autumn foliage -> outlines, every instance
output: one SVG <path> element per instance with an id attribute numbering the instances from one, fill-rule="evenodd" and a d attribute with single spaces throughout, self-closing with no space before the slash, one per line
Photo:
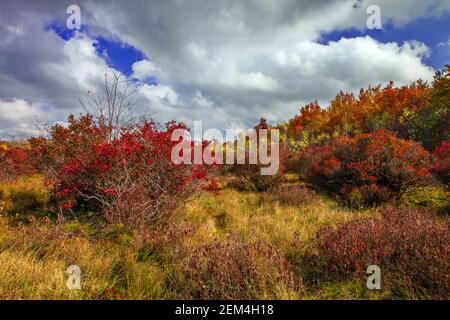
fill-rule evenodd
<path id="1" fill-rule="evenodd" d="M 35 172 L 34 167 L 31 160 L 29 148 L 22 143 L 18 143 L 12 144 L 10 143 L 0 142 L 0 181 L 9 180 L 14 179 L 22 175 L 27 175 Z"/>
<path id="2" fill-rule="evenodd" d="M 427 183 L 431 179 L 430 168 L 430 154 L 416 142 L 397 138 L 393 134 L 383 130 L 379 130 L 372 133 L 356 135 L 352 137 L 342 136 L 331 140 L 329 144 L 311 146 L 304 149 L 300 154 L 299 158 L 302 176 L 307 182 L 325 189 L 331 192 L 349 204 L 362 205 L 371 205 L 386 201 L 392 196 L 400 193 L 409 187 Z"/>
<path id="3" fill-rule="evenodd" d="M 171 160 L 171 151 L 176 142 L 171 141 L 173 129 L 184 128 L 183 124 L 171 122 L 160 128 L 154 122 L 148 122 L 122 129 L 118 138 L 110 139 L 108 126 L 88 115 L 80 118 L 70 117 L 68 127 L 57 125 L 52 128 L 48 138 L 30 139 L 37 165 L 45 172 L 52 186 L 54 196 L 58 202 L 60 210 L 91 210 L 99 213 L 109 221 L 142 227 L 153 223 L 161 217 L 172 212 L 198 189 L 211 187 L 211 181 L 208 177 L 205 168 L 201 166 L 176 165 Z"/>
<path id="4" fill-rule="evenodd" d="M 326 262 L 325 272 L 332 277 L 348 277 L 357 276 L 363 273 L 369 265 L 378 265 L 386 276 L 389 271 L 402 281 L 402 285 L 423 295 L 429 295 L 446 299 L 450 288 L 450 232 L 448 224 L 443 223 L 438 220 L 429 212 L 410 209 L 398 209 L 390 208 L 383 210 L 381 218 L 375 218 L 355 220 L 346 223 L 333 230 L 329 228 L 322 229 L 318 234 L 321 258 Z"/>
<path id="5" fill-rule="evenodd" d="M 433 162 L 432 170 L 439 179 L 448 186 L 450 186 L 450 142 L 444 142 L 439 146 L 435 149 L 434 154 L 434 164 Z"/>

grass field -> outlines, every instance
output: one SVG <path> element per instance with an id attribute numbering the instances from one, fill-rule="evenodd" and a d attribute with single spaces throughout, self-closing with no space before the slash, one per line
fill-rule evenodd
<path id="1" fill-rule="evenodd" d="M 361 276 L 349 280 L 323 279 L 308 264 L 304 257 L 313 256 L 317 253 L 316 230 L 326 226 L 336 226 L 352 219 L 379 215 L 381 209 L 363 210 L 348 210 L 339 206 L 332 200 L 323 195 L 313 196 L 298 204 L 284 204 L 275 197 L 261 193 L 238 191 L 226 186 L 228 178 L 222 178 L 218 194 L 204 193 L 179 210 L 171 223 L 149 237 L 158 241 L 144 241 L 120 225 L 98 228 L 76 220 L 57 221 L 46 217 L 44 211 L 48 198 L 41 176 L 32 176 L 1 185 L 0 250 L 0 299 L 150 299 L 199 298 L 194 293 L 197 285 L 196 281 L 204 276 L 197 270 L 188 268 L 204 247 L 216 243 L 226 243 L 232 234 L 238 240 L 238 245 L 230 245 L 229 250 L 239 250 L 247 244 L 263 243 L 279 250 L 291 265 L 292 275 L 289 286 L 281 277 L 274 277 L 272 267 L 257 266 L 260 276 L 257 282 L 246 284 L 246 290 L 255 290 L 250 297 L 265 299 L 363 299 L 418 298 L 413 293 L 402 289 L 387 275 L 383 275 L 382 289 L 373 291 L 366 289 L 366 270 L 361 270 Z M 81 268 L 81 290 L 68 290 L 66 268 L 73 263 Z M 216 294 L 229 298 L 226 291 L 217 288 Z M 286 184 L 295 185 L 301 183 L 292 178 Z M 239 259 L 239 252 L 234 252 L 229 259 Z M 190 277 L 190 272 L 197 273 L 200 278 Z M 211 270 L 221 269 L 220 261 Z M 224 258 L 213 254 L 209 259 Z"/>

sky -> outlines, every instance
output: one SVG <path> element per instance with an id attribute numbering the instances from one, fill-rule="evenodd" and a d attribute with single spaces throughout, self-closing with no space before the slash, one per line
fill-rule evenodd
<path id="1" fill-rule="evenodd" d="M 40 124 L 64 123 L 68 115 L 83 113 L 79 100 L 85 98 L 88 91 L 98 92 L 97 79 L 112 69 L 140 87 L 135 112 L 149 115 L 161 123 L 174 119 L 192 126 L 193 121 L 203 121 L 204 128 L 252 128 L 262 116 L 272 123 L 286 121 L 298 112 L 299 107 L 317 99 L 323 108 L 339 91 L 358 92 L 359 88 L 393 81 L 398 87 L 419 79 L 432 81 L 434 72 L 450 62 L 450 0 L 371 0 L 278 0 L 223 0 L 207 1 L 201 0 L 107 1 L 1 0 L 0 5 L 0 138 L 18 138 L 38 135 Z M 80 7 L 81 29 L 72 31 L 67 28 L 67 7 L 74 4 Z M 366 22 L 374 13 L 366 11 L 371 4 L 379 8 L 381 29 L 369 29 Z"/>

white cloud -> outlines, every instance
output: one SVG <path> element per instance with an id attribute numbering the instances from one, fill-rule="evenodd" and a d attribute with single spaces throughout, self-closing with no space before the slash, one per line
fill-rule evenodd
<path id="1" fill-rule="evenodd" d="M 140 80 L 144 80 L 149 77 L 153 76 L 157 76 L 161 71 L 152 61 L 146 60 L 136 61 L 132 66 L 132 68 L 133 72 L 132 77 Z"/>
<path id="2" fill-rule="evenodd" d="M 279 84 L 277 80 L 275 80 L 268 76 L 264 75 L 260 72 L 248 72 L 248 73 L 236 71 L 225 72 L 221 73 L 218 80 L 222 84 L 231 88 L 242 90 L 252 90 L 271 91 L 276 90 Z"/>
<path id="3" fill-rule="evenodd" d="M 150 102 L 150 106 L 151 110 L 162 111 L 166 112 L 171 110 L 173 111 L 178 101 L 178 95 L 173 89 L 168 86 L 162 85 L 149 85 L 145 84 L 140 90 L 140 94 L 144 97 Z"/>
<path id="4" fill-rule="evenodd" d="M 11 101 L 0 101 L 0 119 L 4 120 L 17 122 L 33 118 L 33 117 L 42 115 L 42 108 L 34 103 L 29 103 L 22 99 L 15 99 Z"/>
<path id="5" fill-rule="evenodd" d="M 202 95 L 203 94 L 199 91 L 196 91 L 196 92 L 192 100 L 192 104 L 197 107 L 204 108 L 212 108 L 214 104 L 213 102 L 206 97 Z"/>
<path id="6" fill-rule="evenodd" d="M 425 80 L 431 80 L 434 73 L 433 69 L 424 65 L 420 59 L 429 53 L 429 49 L 425 44 L 415 41 L 406 43 L 400 46 L 396 43 L 381 43 L 367 36 L 356 38 L 343 38 L 336 42 L 331 42 L 326 45 L 311 41 L 304 41 L 289 50 L 278 50 L 276 57 L 277 63 L 283 68 L 294 68 L 299 71 L 299 76 L 325 80 L 335 79 L 347 84 L 347 89 L 356 89 L 360 86 L 364 86 L 375 82 L 387 82 L 394 79 L 398 84 L 407 84 L 415 79 L 421 78 Z"/>
<path id="7" fill-rule="evenodd" d="M 108 70 L 108 66 L 103 58 L 99 57 L 94 46 L 95 40 L 82 33 L 78 33 L 75 37 L 64 43 L 63 52 L 62 50 L 63 57 L 62 61 L 54 62 L 49 62 L 44 68 L 50 77 L 54 77 L 63 82 L 68 87 L 76 87 L 84 91 L 92 90 L 95 86 L 95 80 L 103 75 Z"/>
<path id="8" fill-rule="evenodd" d="M 446 42 L 442 42 L 438 43 L 437 48 L 438 46 L 438 49 L 442 50 L 448 55 L 450 55 L 450 36 L 449 38 Z"/>
<path id="9" fill-rule="evenodd" d="M 43 110 L 41 106 L 35 103 L 30 103 L 22 99 L 14 99 L 10 101 L 6 101 L 0 100 L 0 136 L 29 136 L 39 134 L 38 128 L 33 122 L 37 119 L 43 117 Z"/>

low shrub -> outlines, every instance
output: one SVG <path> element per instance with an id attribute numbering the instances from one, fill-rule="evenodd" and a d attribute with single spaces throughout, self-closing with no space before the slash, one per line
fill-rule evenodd
<path id="1" fill-rule="evenodd" d="M 216 186 L 208 176 L 205 167 L 200 165 L 178 165 L 172 162 L 171 157 L 172 149 L 179 141 L 171 141 L 173 130 L 185 128 L 183 124 L 171 122 L 162 128 L 152 122 L 146 122 L 130 127 L 122 128 L 117 138 L 110 139 L 110 128 L 103 123 L 102 119 L 96 119 L 88 115 L 77 119 L 71 115 L 67 128 L 56 124 L 51 130 L 49 138 L 35 138 L 30 140 L 38 167 L 45 171 L 49 181 L 53 187 L 53 196 L 59 201 L 59 209 L 64 212 L 77 210 L 97 212 L 99 216 L 110 222 L 143 228 L 172 213 L 182 204 L 189 199 L 196 190 Z"/>
<path id="2" fill-rule="evenodd" d="M 392 193 L 387 187 L 381 186 L 374 184 L 364 185 L 357 187 L 353 187 L 345 186 L 341 188 L 336 198 L 350 207 L 357 208 L 361 208 L 373 206 L 387 201 L 393 197 Z"/>
<path id="3" fill-rule="evenodd" d="M 246 180 L 241 178 L 235 177 L 227 182 L 227 187 L 234 189 L 238 191 L 248 191 L 252 190 L 252 185 Z"/>
<path id="4" fill-rule="evenodd" d="M 319 246 L 319 256 L 325 264 L 323 271 L 331 278 L 340 277 L 348 278 L 365 273 L 367 266 L 372 265 L 378 265 L 382 272 L 388 272 L 401 281 L 405 287 L 412 290 L 420 295 L 436 297 L 447 299 L 450 291 L 450 233 L 448 221 L 442 222 L 432 213 L 428 211 L 403 208 L 387 208 L 383 210 L 381 218 L 358 219 L 340 225 L 336 230 L 329 228 L 322 229 L 318 232 Z"/>
<path id="5" fill-rule="evenodd" d="M 10 181 L 15 179 L 18 177 L 31 174 L 35 172 L 30 156 L 29 151 L 25 146 L 19 143 L 14 144 L 8 143 L 9 144 L 0 142 L 0 181 Z"/>
<path id="6" fill-rule="evenodd" d="M 280 251 L 270 246 L 260 243 L 248 244 L 233 235 L 222 241 L 217 240 L 192 251 L 185 259 L 182 266 L 184 278 L 181 288 L 181 297 L 192 299 L 276 299 L 292 297 L 293 292 L 299 287 L 300 283 L 294 280 L 294 276 L 290 270 L 290 266 Z"/>
<path id="7" fill-rule="evenodd" d="M 300 172 L 305 181 L 319 187 L 327 190 L 350 204 L 355 203 L 359 205 L 371 205 L 386 201 L 392 197 L 397 196 L 410 187 L 429 184 L 432 179 L 430 171 L 431 163 L 429 153 L 417 143 L 397 138 L 393 134 L 383 130 L 379 130 L 368 134 L 361 134 L 350 137 L 343 136 L 333 139 L 328 145 L 307 147 L 300 153 L 301 167 Z"/>
<path id="8" fill-rule="evenodd" d="M 261 119 L 259 124 L 254 128 L 256 131 L 256 137 L 255 141 L 246 138 L 245 145 L 246 150 L 244 156 L 245 163 L 236 163 L 230 167 L 230 172 L 234 174 L 240 178 L 240 180 L 245 180 L 247 185 L 254 191 L 266 191 L 279 185 L 283 182 L 283 175 L 287 169 L 285 164 L 287 152 L 284 145 L 277 144 L 273 147 L 278 148 L 278 166 L 277 171 L 273 174 L 263 175 L 261 170 L 271 166 L 262 163 L 260 157 L 260 148 L 267 147 L 267 153 L 272 155 L 272 152 L 270 144 L 272 132 L 267 124 L 265 119 Z M 253 146 L 258 154 L 258 157 L 254 163 L 250 163 L 250 155 L 249 150 Z M 235 152 L 235 158 L 236 160 L 237 146 L 235 142 L 230 152 Z M 260 134 L 265 131 L 267 134 L 265 143 L 261 144 L 264 139 Z M 257 145 L 250 145 L 253 143 Z"/>
<path id="9" fill-rule="evenodd" d="M 283 182 L 283 178 L 282 173 L 278 173 L 273 175 L 261 175 L 260 170 L 262 166 L 255 164 L 241 164 L 243 165 L 236 164 L 231 171 L 239 177 L 240 177 L 241 185 L 238 189 L 243 190 L 249 189 L 255 191 L 266 191 L 273 188 L 279 186 Z M 243 184 L 242 181 L 246 181 Z"/>
<path id="10" fill-rule="evenodd" d="M 434 162 L 432 167 L 432 171 L 438 179 L 442 181 L 447 187 L 450 187 L 450 142 L 444 142 L 434 150 Z"/>

